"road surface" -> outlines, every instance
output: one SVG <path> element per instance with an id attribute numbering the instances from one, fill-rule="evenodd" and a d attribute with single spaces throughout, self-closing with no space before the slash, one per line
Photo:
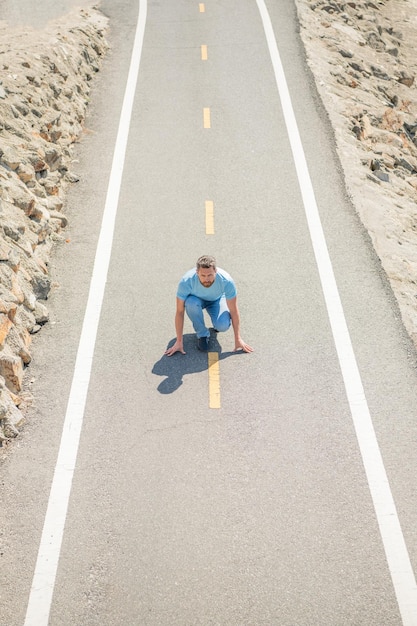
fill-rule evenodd
<path id="1" fill-rule="evenodd" d="M 68 196 L 69 243 L 58 250 L 51 270 L 60 285 L 50 302 L 51 322 L 36 340 L 32 377 L 36 403 L 24 433 L 2 465 L 2 547 L 0 575 L 1 626 L 209 626 L 346 626 L 414 626 L 417 622 L 415 571 L 417 563 L 416 421 L 417 411 L 416 355 L 402 327 L 396 305 L 369 240 L 345 194 L 331 132 L 317 96 L 297 32 L 295 7 L 284 0 L 239 0 L 104 2 L 100 7 L 110 18 L 110 52 L 95 83 L 86 137 L 76 153 L 81 180 Z M 179 278 L 204 253 L 213 254 L 237 282 L 243 338 L 256 349 L 252 354 L 234 353 L 232 331 L 213 339 L 214 367 L 197 348 L 190 324 L 185 327 L 185 355 L 162 356 L 174 336 L 175 291 Z M 112 245 L 104 233 L 116 208 Z M 138 72 L 128 73 L 132 57 L 140 62 Z M 36 19 L 26 12 L 13 19 Z M 124 96 L 131 92 L 131 115 Z M 60 3 L 61 12 L 74 3 Z"/>

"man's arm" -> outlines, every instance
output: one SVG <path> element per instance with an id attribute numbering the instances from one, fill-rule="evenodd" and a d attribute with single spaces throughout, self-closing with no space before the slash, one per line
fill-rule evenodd
<path id="1" fill-rule="evenodd" d="M 183 330 L 184 326 L 185 306 L 185 301 L 177 297 L 176 302 L 175 326 L 176 334 L 176 341 L 172 347 L 166 350 L 165 355 L 172 356 L 175 352 L 179 351 L 183 354 L 185 354 L 183 347 Z"/>
<path id="2" fill-rule="evenodd" d="M 234 332 L 235 340 L 235 346 L 234 351 L 241 349 L 245 352 L 252 352 L 254 349 L 243 341 L 240 335 L 240 315 L 237 303 L 237 297 L 227 300 L 227 303 L 231 317 L 231 320 Z"/>

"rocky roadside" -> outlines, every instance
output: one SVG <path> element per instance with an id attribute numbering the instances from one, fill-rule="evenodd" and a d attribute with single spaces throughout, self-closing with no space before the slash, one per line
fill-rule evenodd
<path id="1" fill-rule="evenodd" d="M 0 21 L 0 444 L 16 436 L 24 419 L 24 406 L 30 399 L 23 388 L 24 372 L 31 360 L 30 339 L 48 320 L 47 300 L 52 286 L 48 273 L 48 263 L 55 243 L 64 240 L 67 220 L 62 211 L 66 187 L 78 179 L 71 169 L 73 147 L 82 132 L 87 107 L 91 81 L 107 48 L 105 37 L 107 21 L 96 9 L 71 14 L 53 23 L 45 31 L 11 30 Z M 371 238 L 396 295 L 405 326 L 417 346 L 417 216 L 415 201 L 417 188 L 417 61 L 413 48 L 417 25 L 416 0 L 347 1 L 296 0 L 301 35 L 316 85 L 332 124 L 348 192 Z"/>
<path id="2" fill-rule="evenodd" d="M 339 156 L 344 173 L 347 191 L 371 239 L 397 299 L 405 327 L 417 346 L 417 73 L 417 56 L 415 50 L 417 27 L 417 0 L 296 0 L 301 35 L 316 85 L 333 127 Z"/>
<path id="3" fill-rule="evenodd" d="M 73 12 L 61 20 L 56 20 L 42 31 L 27 29 L 10 29 L 6 23 L 0 22 L 0 445 L 17 435 L 24 420 L 24 408 L 31 398 L 24 388 L 24 373 L 31 360 L 30 348 L 31 338 L 48 320 L 47 300 L 52 287 L 47 266 L 55 244 L 65 239 L 66 216 L 62 213 L 66 187 L 78 179 L 71 169 L 73 146 L 81 134 L 88 104 L 91 81 L 107 48 L 105 36 L 108 21 L 96 9 Z"/>

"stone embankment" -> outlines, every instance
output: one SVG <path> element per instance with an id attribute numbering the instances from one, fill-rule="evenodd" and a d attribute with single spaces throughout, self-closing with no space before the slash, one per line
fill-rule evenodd
<path id="1" fill-rule="evenodd" d="M 32 337 L 48 320 L 47 300 L 51 289 L 48 264 L 54 243 L 64 238 L 63 231 L 68 221 L 62 211 L 65 187 L 78 179 L 71 170 L 72 146 L 80 137 L 88 103 L 91 80 L 107 47 L 105 36 L 108 21 L 99 13 L 92 9 L 75 13 L 54 22 L 46 30 L 16 29 L 10 30 L 6 24 L 0 22 L 0 444 L 17 435 L 25 413 L 18 407 L 29 400 L 23 388 L 24 369 L 31 361 L 30 346 Z"/>
<path id="2" fill-rule="evenodd" d="M 315 78 L 317 88 L 334 129 L 338 153 L 344 171 L 347 190 L 358 213 L 369 234 L 396 296 L 406 329 L 417 347 L 417 75 L 417 57 L 415 49 L 417 30 L 417 0 L 296 0 L 302 38 L 305 46 L 309 65 Z"/>

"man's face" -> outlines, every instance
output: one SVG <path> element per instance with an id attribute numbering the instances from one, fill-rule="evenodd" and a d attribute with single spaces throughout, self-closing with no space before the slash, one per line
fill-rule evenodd
<path id="1" fill-rule="evenodd" d="M 214 268 L 210 267 L 211 268 L 201 268 L 197 270 L 197 274 L 201 284 L 205 287 L 207 288 L 211 286 L 214 282 L 216 277 L 216 271 Z"/>

